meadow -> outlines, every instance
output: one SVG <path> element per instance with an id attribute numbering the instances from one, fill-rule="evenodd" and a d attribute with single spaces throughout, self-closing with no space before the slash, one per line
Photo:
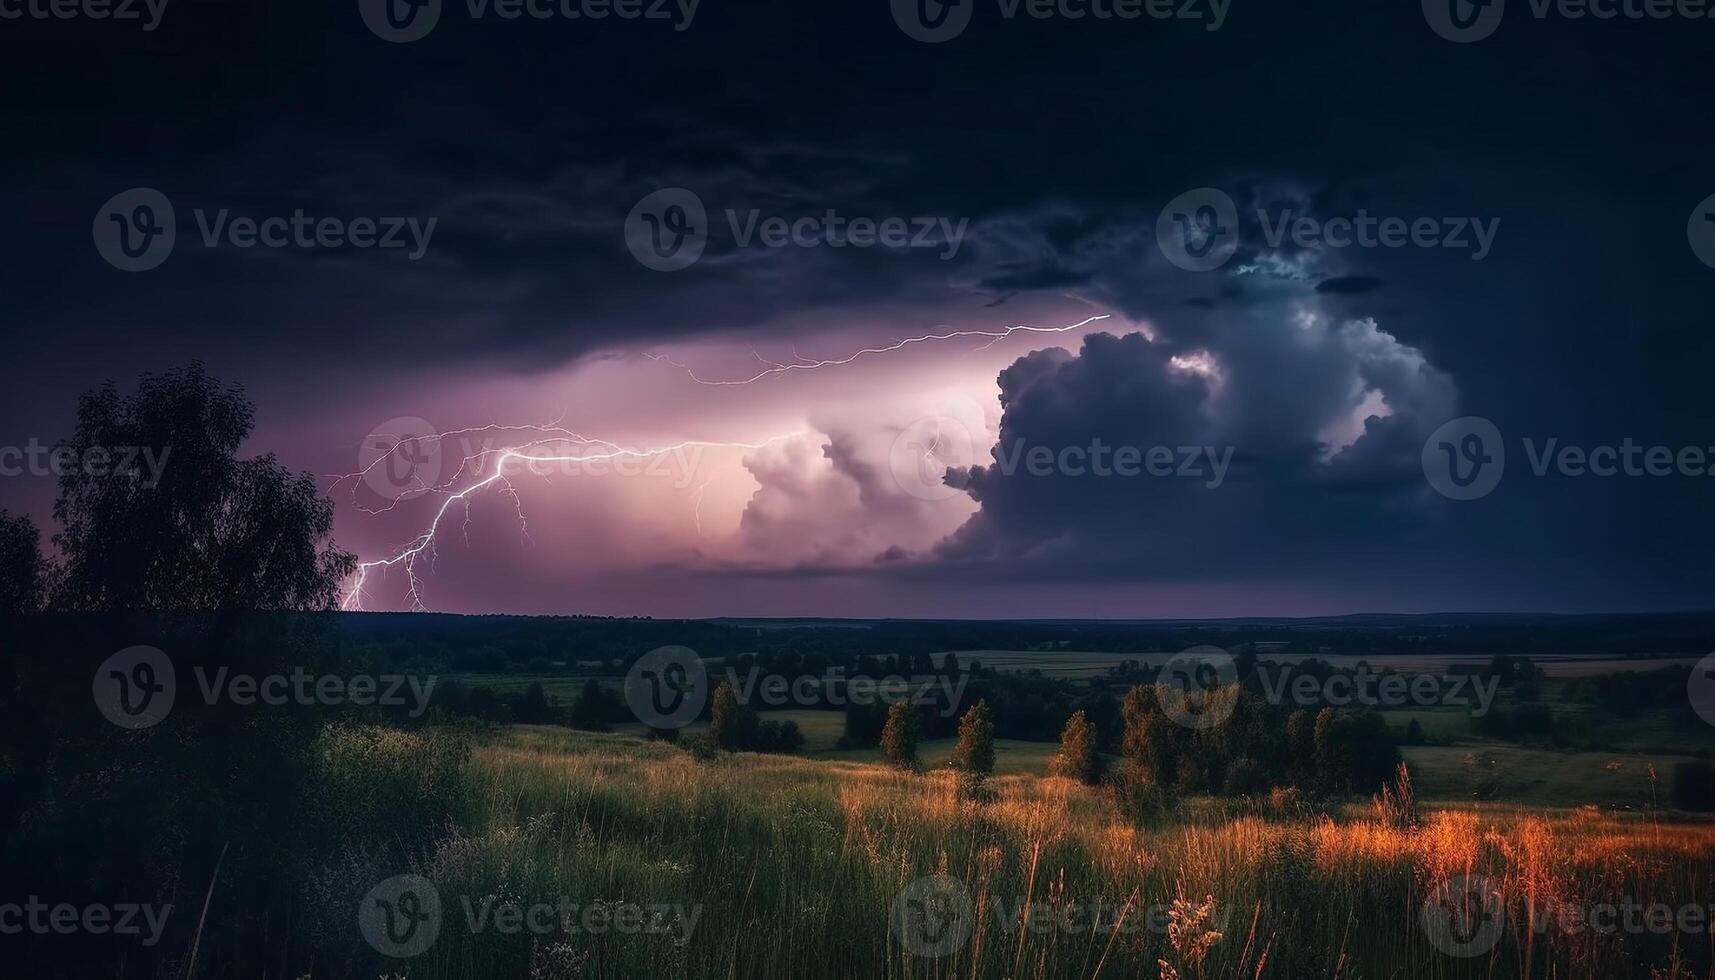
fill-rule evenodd
<path id="1" fill-rule="evenodd" d="M 429 951 L 391 968 L 413 977 L 1306 977 L 1707 977 L 1711 962 L 1710 930 L 1592 929 L 1587 916 L 1605 903 L 1708 907 L 1715 899 L 1715 824 L 1659 811 L 1457 803 L 1426 804 L 1418 827 L 1385 822 L 1360 801 L 1312 806 L 1295 798 L 1189 799 L 1158 823 L 1129 820 L 1102 791 L 1052 777 L 1017 755 L 974 799 L 942 768 L 914 774 L 871 762 L 735 753 L 702 759 L 666 743 L 547 727 L 512 727 L 479 742 L 464 767 L 459 827 L 421 856 L 412 870 L 434 882 L 442 907 L 440 936 Z M 1485 882 L 1498 937 L 1476 956 L 1445 953 L 1446 932 L 1425 923 L 1423 909 L 1447 880 Z M 500 932 L 479 914 L 497 903 L 637 911 L 631 928 Z M 940 944 L 926 950 L 913 921 Z M 386 773 L 391 763 L 371 755 L 368 767 Z M 410 770 L 408 745 L 392 765 Z"/>

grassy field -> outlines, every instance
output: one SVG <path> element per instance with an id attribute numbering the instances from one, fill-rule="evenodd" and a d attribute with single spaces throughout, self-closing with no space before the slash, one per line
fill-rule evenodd
<path id="1" fill-rule="evenodd" d="M 850 759 L 728 755 L 701 763 L 677 748 L 624 735 L 516 727 L 478 748 L 468 768 L 474 824 L 424 857 L 416 870 L 434 883 L 447 913 L 434 948 L 407 963 L 409 976 L 886 978 L 1057 977 L 1648 977 L 1655 967 L 1666 977 L 1707 976 L 1710 935 L 1533 931 L 1526 908 L 1562 909 L 1622 901 L 1709 904 L 1715 873 L 1715 825 L 1599 810 L 1533 811 L 1514 805 L 1432 807 L 1419 830 L 1390 829 L 1356 804 L 1331 814 L 1233 801 L 1193 800 L 1160 825 L 1138 827 L 1098 791 L 1023 771 L 996 777 L 983 801 L 962 800 L 945 772 L 912 775 Z M 537 937 L 469 929 L 465 910 L 496 901 L 650 907 L 651 929 Z M 1469 958 L 1442 951 L 1446 936 L 1420 914 L 1440 882 L 1471 872 L 1487 881 L 1498 931 L 1492 948 Z M 1023 769 L 1036 768 L 1039 747 L 1004 746 Z"/>
<path id="2" fill-rule="evenodd" d="M 1648 808 L 1655 801 L 1665 806 L 1673 764 L 1684 760 L 1684 756 L 1607 752 L 1555 752 L 1497 744 L 1407 747 L 1401 750 L 1413 772 L 1417 791 L 1426 800 L 1454 801 L 1472 798 L 1475 770 L 1470 760 L 1487 754 L 1494 762 L 1494 799 L 1529 807 L 1567 807 L 1585 804 L 1640 810 Z"/>

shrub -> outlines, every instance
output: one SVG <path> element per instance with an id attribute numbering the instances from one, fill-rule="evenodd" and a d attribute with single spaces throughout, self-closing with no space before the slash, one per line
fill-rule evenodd
<path id="1" fill-rule="evenodd" d="M 1153 691 L 1142 686 L 1134 686 L 1126 695 L 1122 708 L 1124 731 L 1122 751 L 1127 764 L 1141 770 L 1151 782 L 1172 785 L 1178 778 L 1180 743 L 1187 730 L 1176 725 L 1159 710 Z"/>
<path id="2" fill-rule="evenodd" d="M 894 765 L 902 768 L 915 769 L 919 767 L 917 752 L 919 732 L 919 721 L 916 708 L 907 701 L 900 701 L 891 705 L 882 733 L 881 744 L 884 758 Z"/>
<path id="3" fill-rule="evenodd" d="M 707 732 L 699 732 L 685 737 L 678 742 L 694 759 L 700 762 L 709 762 L 719 757 L 721 748 L 717 741 Z"/>
<path id="4" fill-rule="evenodd" d="M 617 695 L 610 691 L 594 678 L 589 678 L 585 683 L 576 702 L 570 711 L 570 723 L 572 727 L 594 731 L 610 731 L 610 721 L 623 714 Z M 549 709 L 545 706 L 533 706 L 527 692 L 524 710 L 540 710 L 546 713 Z M 539 688 L 539 683 L 532 683 L 531 689 Z M 521 720 L 524 714 L 520 711 Z"/>
<path id="5" fill-rule="evenodd" d="M 1694 761 L 1677 763 L 1673 770 L 1671 791 L 1675 806 L 1682 810 L 1703 812 L 1715 811 L 1715 765 L 1705 761 Z"/>
<path id="6" fill-rule="evenodd" d="M 1392 784 L 1384 784 L 1379 793 L 1372 797 L 1372 804 L 1379 821 L 1385 825 L 1397 829 L 1408 829 L 1418 826 L 1420 822 L 1407 764 L 1402 761 L 1398 766 Z"/>
<path id="7" fill-rule="evenodd" d="M 1467 753 L 1462 762 L 1471 779 L 1472 798 L 1479 801 L 1492 799 L 1497 795 L 1499 784 L 1499 769 L 1498 760 L 1493 752 L 1486 751 L 1479 753 Z"/>
<path id="8" fill-rule="evenodd" d="M 1097 749 L 1097 734 L 1084 711 L 1080 710 L 1071 715 L 1062 733 L 1060 752 L 1050 761 L 1050 770 L 1053 774 L 1091 785 L 1097 784 L 1101 777 L 1101 761 Z"/>
<path id="9" fill-rule="evenodd" d="M 783 721 L 762 721 L 758 728 L 754 749 L 759 752 L 786 754 L 795 754 L 803 748 L 804 737 L 800 728 L 796 722 L 791 720 Z"/>
<path id="10" fill-rule="evenodd" d="M 1251 795 L 1259 793 L 1267 788 L 1267 778 L 1260 763 L 1248 757 L 1242 757 L 1234 760 L 1228 768 L 1223 786 L 1224 792 L 1230 795 Z"/>
<path id="11" fill-rule="evenodd" d="M 1111 783 L 1115 801 L 1120 812 L 1139 825 L 1149 826 L 1163 822 L 1175 813 L 1179 801 L 1171 790 L 1156 783 L 1148 772 L 1127 761 L 1118 768 Z"/>
<path id="12" fill-rule="evenodd" d="M 980 700 L 961 717 L 958 729 L 958 738 L 952 757 L 952 766 L 962 774 L 974 782 L 979 783 L 993 772 L 995 759 L 994 728 L 986 701 Z"/>
<path id="13" fill-rule="evenodd" d="M 1403 740 L 1406 745 L 1418 746 L 1426 744 L 1426 735 L 1419 721 L 1413 717 L 1408 723 Z"/>
<path id="14" fill-rule="evenodd" d="M 752 748 L 755 743 L 758 726 L 754 712 L 739 700 L 731 681 L 722 681 L 713 694 L 710 734 L 720 748 L 730 751 Z"/>

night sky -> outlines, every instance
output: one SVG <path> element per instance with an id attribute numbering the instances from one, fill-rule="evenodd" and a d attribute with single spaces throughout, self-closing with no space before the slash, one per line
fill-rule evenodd
<path id="1" fill-rule="evenodd" d="M 1160 617 L 1481 610 L 1577 612 L 1708 608 L 1715 589 L 1715 475 L 1534 475 L 1529 446 L 1697 448 L 1715 466 L 1711 317 L 1715 275 L 1694 240 L 1715 189 L 1710 120 L 1715 19 L 1571 19 L 1513 0 L 1492 36 L 1466 44 L 1438 37 L 1418 2 L 1231 2 L 1216 30 L 1207 1 L 1172 19 L 1004 18 L 999 0 L 964 0 L 969 26 L 941 44 L 908 37 L 887 0 L 708 0 L 652 18 L 507 18 L 447 0 L 426 37 L 392 44 L 367 27 L 357 1 L 169 0 L 153 31 L 134 21 L 0 17 L 0 206 L 1 446 L 69 436 L 80 391 L 199 359 L 255 398 L 259 425 L 247 449 L 327 477 L 340 544 L 368 562 L 396 555 L 451 506 L 416 572 L 420 607 L 448 612 L 955 617 Z M 1089 447 L 1204 448 L 1228 461 L 1222 478 L 1009 471 L 989 449 Z M 402 246 L 203 243 L 219 212 L 237 218 L 415 220 Z M 177 240 L 157 268 L 124 272 L 97 250 L 111 199 L 151 187 L 172 203 Z M 1176 266 L 1157 239 L 1164 207 L 1197 188 L 1218 188 L 1235 203 L 1226 262 L 1206 272 Z M 1477 499 L 1452 499 L 1429 476 L 1445 422 L 1486 418 L 1505 444 L 1505 477 Z M 696 443 L 627 472 L 522 473 L 454 500 L 500 458 L 473 452 L 566 436 L 537 450 L 568 455 Z M 1470 245 L 1343 246 L 1274 235 L 1281 217 L 1430 219 Z M 706 247 L 688 268 L 651 269 L 635 206 L 676 187 L 705 206 Z M 442 430 L 419 484 L 336 478 L 370 465 L 377 435 L 418 435 Z M 768 246 L 762 222 L 832 214 L 843 247 Z M 0 476 L 0 504 L 51 527 L 52 476 Z M 365 577 L 362 608 L 410 609 L 409 577 L 399 563 Z M 857 219 L 911 226 L 906 242 L 860 244 Z M 922 449 L 941 462 L 926 481 L 900 458 Z"/>

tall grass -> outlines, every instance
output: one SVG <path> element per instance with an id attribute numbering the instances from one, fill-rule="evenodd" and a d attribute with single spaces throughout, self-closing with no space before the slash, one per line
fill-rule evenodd
<path id="1" fill-rule="evenodd" d="M 1584 811 L 1545 813 L 1494 807 L 1430 810 L 1415 828 L 1376 819 L 1367 805 L 1330 815 L 1274 807 L 1206 801 L 1189 805 L 1168 825 L 1140 830 L 1099 793 L 1065 780 L 1022 775 L 995 778 L 992 796 L 973 802 L 945 772 L 916 776 L 877 766 L 739 754 L 701 763 L 676 748 L 619 737 L 522 728 L 476 750 L 468 769 L 470 821 L 423 859 L 418 870 L 437 884 L 444 905 L 442 936 L 430 952 L 407 963 L 411 976 L 875 978 L 1224 977 L 1597 977 L 1710 974 L 1710 935 L 1566 934 L 1539 913 L 1564 902 L 1710 903 L 1715 871 L 1715 828 Z M 692 912 L 648 934 L 509 934 L 468 928 L 465 911 L 491 901 L 671 906 Z M 1505 898 L 1505 929 L 1492 951 L 1470 959 L 1447 956 L 1432 945 L 1419 914 L 1426 895 L 1449 875 L 1480 874 Z M 895 899 L 913 880 L 949 875 L 967 889 L 977 918 L 970 939 L 944 958 L 924 958 L 903 947 L 890 926 Z M 1100 901 L 1120 929 L 1027 926 L 1020 907 L 1039 907 L 1038 917 Z"/>

